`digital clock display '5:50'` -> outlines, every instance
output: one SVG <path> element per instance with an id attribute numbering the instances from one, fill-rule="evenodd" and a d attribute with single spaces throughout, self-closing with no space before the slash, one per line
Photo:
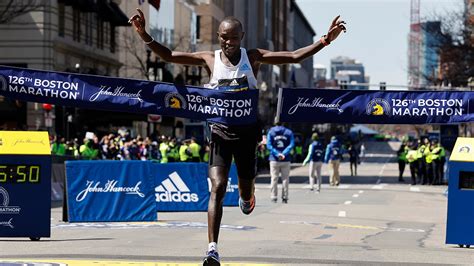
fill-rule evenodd
<path id="1" fill-rule="evenodd" d="M 29 183 L 38 184 L 40 181 L 40 165 L 26 165 L 0 164 L 0 183 Z"/>

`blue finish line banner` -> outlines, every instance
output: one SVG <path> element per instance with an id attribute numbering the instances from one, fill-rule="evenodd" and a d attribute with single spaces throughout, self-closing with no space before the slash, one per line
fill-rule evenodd
<path id="1" fill-rule="evenodd" d="M 381 124 L 452 124 L 470 122 L 474 121 L 474 92 L 468 91 L 377 91 L 345 90 L 311 89 L 295 89 L 285 88 L 279 90 L 279 98 L 278 109 L 280 121 L 285 122 L 336 123 Z"/>
<path id="2" fill-rule="evenodd" d="M 251 90 L 244 86 L 232 86 L 231 91 L 213 90 L 189 86 L 176 86 L 172 84 L 139 80 L 87 75 L 34 70 L 0 66 L 0 95 L 17 100 L 52 104 L 91 109 L 162 115 L 187 118 L 198 120 L 210 120 L 221 123 L 234 125 L 255 123 L 257 119 L 258 109 L 258 90 Z"/>

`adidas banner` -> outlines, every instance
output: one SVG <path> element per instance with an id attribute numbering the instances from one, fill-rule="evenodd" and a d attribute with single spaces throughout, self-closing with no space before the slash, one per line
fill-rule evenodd
<path id="1" fill-rule="evenodd" d="M 229 177 L 223 204 L 225 206 L 239 206 L 238 202 L 240 197 L 238 187 L 238 178 L 237 169 L 235 164 L 232 164 L 229 173 Z M 209 186 L 209 192 L 211 187 L 212 186 Z"/>
<path id="2" fill-rule="evenodd" d="M 165 211 L 207 211 L 209 198 L 209 194 L 207 178 L 208 174 L 208 165 L 204 163 L 171 163 L 167 164 L 154 164 L 155 189 L 154 189 L 156 204 L 158 212 Z"/>
<path id="3" fill-rule="evenodd" d="M 155 184 L 152 174 L 152 167 L 153 163 L 140 161 L 66 161 L 66 172 L 67 194 L 69 217 L 69 221 L 74 222 L 122 221 L 157 221 L 156 205 L 154 201 L 153 189 Z"/>
<path id="4" fill-rule="evenodd" d="M 281 122 L 339 123 L 378 124 L 452 124 L 470 122 L 474 121 L 474 92 L 468 91 L 377 91 L 313 89 L 298 89 L 284 88 L 279 91 L 278 113 Z"/>
<path id="5" fill-rule="evenodd" d="M 231 89 L 221 90 L 213 90 L 189 86 L 176 86 L 172 84 L 139 80 L 107 77 L 16 68 L 0 66 L 0 95 L 18 100 L 93 109 L 150 114 L 155 114 L 199 120 L 211 120 L 215 122 L 234 125 L 243 124 L 250 124 L 256 122 L 258 110 L 258 90 L 249 90 L 247 85 L 236 82 L 230 84 Z"/>

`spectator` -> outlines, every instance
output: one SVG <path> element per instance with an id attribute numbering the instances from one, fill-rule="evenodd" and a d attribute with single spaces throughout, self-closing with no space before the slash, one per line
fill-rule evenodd
<path id="1" fill-rule="evenodd" d="M 66 154 L 66 150 L 65 139 L 61 137 L 57 136 L 56 135 L 55 140 L 51 147 L 51 151 L 52 155 L 63 156 Z"/>
<path id="2" fill-rule="evenodd" d="M 399 169 L 399 177 L 398 181 L 401 182 L 405 182 L 403 178 L 403 175 L 405 167 L 407 160 L 407 154 L 409 149 L 408 148 L 405 142 L 402 142 L 402 144 L 397 152 Z"/>

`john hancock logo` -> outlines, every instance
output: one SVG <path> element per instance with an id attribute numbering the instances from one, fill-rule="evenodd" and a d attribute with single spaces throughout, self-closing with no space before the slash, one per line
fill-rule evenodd
<path id="1" fill-rule="evenodd" d="M 178 109 L 186 109 L 186 101 L 183 96 L 177 93 L 173 92 L 172 92 L 165 95 L 165 106 L 169 108 Z"/>
<path id="2" fill-rule="evenodd" d="M 371 100 L 368 104 L 366 108 L 366 114 L 369 115 L 379 116 L 384 115 L 390 115 L 390 106 L 388 102 L 384 99 L 378 98 Z"/>
<path id="3" fill-rule="evenodd" d="M 7 82 L 3 76 L 1 74 L 0 77 L 0 90 L 5 91 L 7 90 Z"/>

